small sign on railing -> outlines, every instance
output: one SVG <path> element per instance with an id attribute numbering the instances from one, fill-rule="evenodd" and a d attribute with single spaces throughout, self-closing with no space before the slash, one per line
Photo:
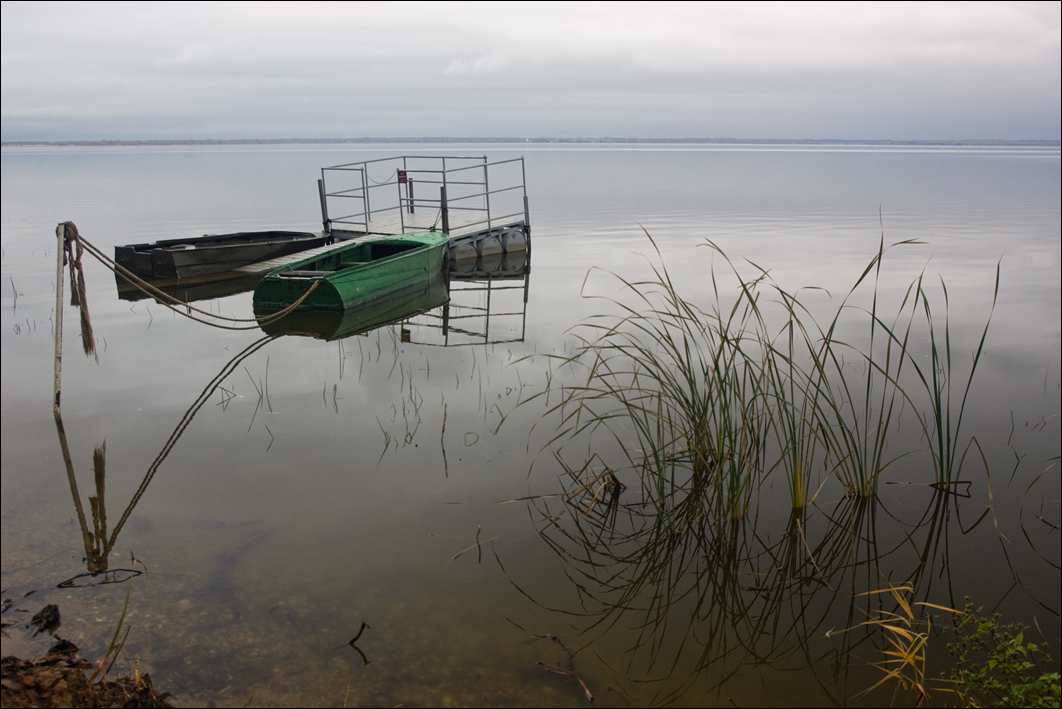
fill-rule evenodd
<path id="1" fill-rule="evenodd" d="M 407 175 L 407 170 L 397 170 L 398 182 L 400 184 L 407 184 L 408 180 Z"/>

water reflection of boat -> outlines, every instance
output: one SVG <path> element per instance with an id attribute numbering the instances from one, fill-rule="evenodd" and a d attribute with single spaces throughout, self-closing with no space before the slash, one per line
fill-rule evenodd
<path id="1" fill-rule="evenodd" d="M 228 271 L 252 263 L 271 259 L 324 245 L 332 240 L 331 234 L 282 231 L 264 231 L 214 235 L 185 239 L 177 239 L 115 247 L 115 262 L 140 277 L 161 278 L 186 278 Z"/>
<path id="2" fill-rule="evenodd" d="M 149 281 L 150 285 L 168 295 L 185 303 L 220 298 L 252 290 L 260 279 L 260 275 L 249 276 L 230 272 L 184 279 L 153 279 Z M 133 285 L 120 275 L 115 275 L 120 300 L 135 301 L 154 297 L 141 288 Z"/>
<path id="3" fill-rule="evenodd" d="M 398 290 L 424 282 L 442 271 L 448 238 L 446 234 L 438 232 L 417 232 L 413 233 L 365 239 L 320 255 L 297 261 L 267 275 L 254 290 L 254 307 L 263 310 L 285 308 L 305 297 L 299 308 L 342 310 L 381 297 Z"/>
<path id="4" fill-rule="evenodd" d="M 397 321 L 404 320 L 446 304 L 449 298 L 449 288 L 444 274 L 440 273 L 434 277 L 358 306 L 340 311 L 334 310 L 297 310 L 279 319 L 262 326 L 263 331 L 270 335 L 301 335 L 331 341 L 367 332 Z M 270 314 L 269 310 L 256 307 L 255 314 L 259 317 Z"/>

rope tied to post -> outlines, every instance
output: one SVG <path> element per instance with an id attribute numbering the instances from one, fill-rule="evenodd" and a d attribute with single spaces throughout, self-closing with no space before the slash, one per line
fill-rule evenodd
<path id="1" fill-rule="evenodd" d="M 76 226 L 70 220 L 60 224 L 58 228 L 63 230 L 64 265 L 70 264 L 70 278 L 71 294 L 70 305 L 79 308 L 81 327 L 81 337 L 83 349 L 86 355 L 92 355 L 98 364 L 99 360 L 87 302 L 87 292 L 82 260 L 84 249 L 81 238 Z"/>

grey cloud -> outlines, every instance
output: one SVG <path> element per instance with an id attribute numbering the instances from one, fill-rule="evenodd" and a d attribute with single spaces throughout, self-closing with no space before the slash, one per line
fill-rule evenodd
<path id="1" fill-rule="evenodd" d="M 0 100 L 4 139 L 410 135 L 588 135 L 905 138 L 1059 138 L 1060 69 L 1059 4 L 922 5 L 621 5 L 602 11 L 599 5 L 339 5 L 17 5 L 3 4 L 2 85 Z"/>

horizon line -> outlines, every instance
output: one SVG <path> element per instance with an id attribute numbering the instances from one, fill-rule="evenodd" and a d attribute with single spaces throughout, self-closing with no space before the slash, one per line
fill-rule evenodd
<path id="1" fill-rule="evenodd" d="M 411 136 L 406 137 L 308 138 L 230 138 L 43 140 L 0 141 L 0 146 L 23 147 L 43 146 L 64 147 L 190 145 L 256 145 L 307 144 L 398 144 L 403 143 L 448 144 L 501 143 L 512 144 L 705 144 L 730 145 L 872 145 L 895 146 L 965 146 L 1062 147 L 1062 141 L 1055 139 L 1028 139 L 1016 140 L 994 139 L 926 139 L 910 140 L 888 139 L 730 138 L 658 138 L 586 137 L 572 138 L 550 137 L 471 137 Z"/>

